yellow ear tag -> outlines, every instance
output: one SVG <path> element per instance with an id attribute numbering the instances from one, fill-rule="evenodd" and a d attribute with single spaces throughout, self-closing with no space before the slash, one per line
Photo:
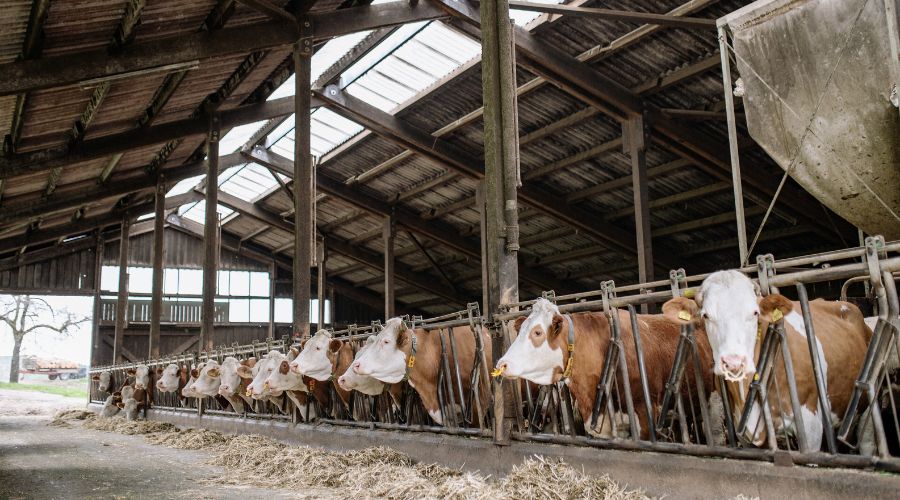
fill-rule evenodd
<path id="1" fill-rule="evenodd" d="M 695 294 L 695 289 L 693 288 L 687 288 L 682 293 L 683 297 L 691 299 L 694 298 Z"/>
<path id="2" fill-rule="evenodd" d="M 772 319 L 777 322 L 783 318 L 783 314 L 781 310 L 779 309 L 775 309 L 772 314 Z"/>
<path id="3" fill-rule="evenodd" d="M 410 355 L 408 360 L 407 367 L 412 369 L 415 363 L 415 357 L 416 356 Z"/>
<path id="4" fill-rule="evenodd" d="M 684 321 L 690 321 L 692 318 L 691 313 L 685 310 L 683 310 L 678 313 L 678 318 Z"/>
<path id="5" fill-rule="evenodd" d="M 308 387 L 310 391 L 314 391 L 315 389 L 316 381 L 315 379 L 311 379 Z"/>
<path id="6" fill-rule="evenodd" d="M 252 392 L 250 388 L 248 387 L 245 391 L 245 395 L 246 397 L 250 397 L 252 396 Z"/>
<path id="7" fill-rule="evenodd" d="M 759 379 L 759 375 L 760 374 L 756 373 L 753 378 L 754 381 L 758 381 Z"/>
<path id="8" fill-rule="evenodd" d="M 502 367 L 496 368 L 491 372 L 491 376 L 495 378 L 501 376 L 504 372 L 506 368 L 506 365 Z"/>

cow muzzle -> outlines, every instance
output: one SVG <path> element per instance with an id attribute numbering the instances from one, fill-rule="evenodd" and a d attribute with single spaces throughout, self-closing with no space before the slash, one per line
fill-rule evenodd
<path id="1" fill-rule="evenodd" d="M 720 368 L 726 380 L 734 382 L 742 380 L 748 375 L 747 370 L 747 360 L 746 356 L 732 354 L 727 355 L 723 355 L 720 360 Z"/>
<path id="2" fill-rule="evenodd" d="M 301 374 L 299 364 L 295 361 L 296 362 L 292 362 L 289 364 L 289 368 L 291 372 L 297 374 Z"/>

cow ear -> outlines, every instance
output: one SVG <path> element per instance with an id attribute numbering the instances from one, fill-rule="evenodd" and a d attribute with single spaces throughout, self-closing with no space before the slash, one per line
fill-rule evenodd
<path id="1" fill-rule="evenodd" d="M 698 318 L 699 305 L 693 300 L 685 297 L 679 296 L 671 299 L 664 304 L 662 309 L 664 317 L 670 321 L 679 324 L 689 324 Z"/>
<path id="2" fill-rule="evenodd" d="M 133 369 L 128 369 L 126 372 L 127 375 L 130 376 L 134 376 L 136 373 L 137 372 Z"/>
<path id="3" fill-rule="evenodd" d="M 774 294 L 764 297 L 759 301 L 760 319 L 770 322 L 778 321 L 793 310 L 793 303 L 788 299 L 782 295 L 778 294 Z"/>
<path id="4" fill-rule="evenodd" d="M 159 376 L 163 375 L 164 371 L 164 369 L 160 367 L 156 369 L 156 375 Z"/>
<path id="5" fill-rule="evenodd" d="M 215 378 L 219 377 L 220 376 L 220 372 L 218 368 L 213 367 L 209 369 L 207 373 L 210 377 Z"/>
<path id="6" fill-rule="evenodd" d="M 100 379 L 99 375 L 94 374 L 91 378 L 92 381 L 100 381 Z"/>
<path id="7" fill-rule="evenodd" d="M 199 377 L 199 371 L 196 369 L 191 369 L 190 372 L 191 377 L 195 378 L 195 379 Z"/>
<path id="8" fill-rule="evenodd" d="M 514 333 L 516 336 L 519 332 L 523 323 L 524 323 L 527 318 L 527 316 L 521 316 L 514 319 L 512 324 L 513 324 Z"/>
<path id="9" fill-rule="evenodd" d="M 236 371 L 239 377 L 246 379 L 253 379 L 251 368 L 245 365 L 240 365 Z"/>
<path id="10" fill-rule="evenodd" d="M 289 351 L 288 355 L 288 359 L 291 360 L 295 359 L 299 352 L 297 349 L 292 347 Z"/>
<path id="11" fill-rule="evenodd" d="M 251 357 L 246 360 L 242 361 L 242 365 L 252 369 L 255 365 L 257 361 L 257 357 Z"/>
<path id="12" fill-rule="evenodd" d="M 398 348 L 402 347 L 409 342 L 409 333 L 407 329 L 401 327 L 401 331 L 398 331 L 397 337 L 396 344 Z"/>
<path id="13" fill-rule="evenodd" d="M 279 373 L 283 374 L 284 375 L 288 374 L 288 373 L 290 369 L 288 361 L 282 361 L 279 367 Z"/>
<path id="14" fill-rule="evenodd" d="M 333 339 L 329 342 L 329 351 L 333 353 L 337 353 L 341 348 L 343 344 L 343 342 L 339 340 Z"/>
<path id="15" fill-rule="evenodd" d="M 564 318 L 558 314 L 554 314 L 549 330 L 548 337 L 554 337 L 562 332 L 564 322 Z"/>

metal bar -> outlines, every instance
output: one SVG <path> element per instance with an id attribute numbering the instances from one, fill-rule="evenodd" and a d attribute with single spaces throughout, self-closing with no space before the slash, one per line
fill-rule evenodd
<path id="1" fill-rule="evenodd" d="M 781 351 L 785 369 L 786 379 L 791 407 L 798 445 L 801 452 L 818 451 L 810 449 L 810 443 L 807 442 L 804 423 L 804 417 L 798 395 L 796 383 L 796 376 L 793 365 L 792 355 L 788 344 L 786 331 L 782 320 L 775 324 L 776 331 L 780 337 Z M 824 428 L 824 432 L 831 435 L 830 444 L 834 445 L 833 432 L 830 426 L 830 417 L 828 417 L 829 426 Z M 826 412 L 830 414 L 830 404 L 819 406 L 824 420 Z M 800 297 L 801 308 L 805 302 L 808 311 L 808 302 L 805 295 Z M 813 351 L 809 354 L 814 357 L 813 366 L 815 367 L 818 356 L 817 352 Z M 814 371 L 817 387 L 822 385 L 818 374 Z M 834 453 L 836 448 L 830 447 L 829 452 Z M 779 398 L 779 411 L 781 411 L 780 395 Z M 806 334 L 811 335 L 808 326 Z M 815 343 L 814 333 L 812 343 Z M 822 399 L 820 396 L 820 404 Z"/>
<path id="2" fill-rule="evenodd" d="M 830 453 L 836 453 L 837 449 L 835 439 L 834 428 L 831 417 L 831 407 L 827 392 L 827 380 L 821 366 L 822 361 L 819 357 L 819 352 L 809 305 L 809 301 L 806 289 L 803 284 L 799 283 L 796 286 L 806 332 L 802 332 L 806 335 L 817 391 L 820 411 L 827 448 Z"/>
<path id="3" fill-rule="evenodd" d="M 326 242 L 323 240 L 317 247 L 317 256 L 316 261 L 318 266 L 317 281 L 317 301 L 318 329 L 321 330 L 325 328 L 326 292 L 326 277 L 327 273 L 326 264 Z M 335 318 L 331 318 L 333 322 Z"/>
<path id="4" fill-rule="evenodd" d="M 131 218 L 126 216 L 122 221 L 121 226 L 121 237 L 119 243 L 119 261 L 118 294 L 116 308 L 115 326 L 113 348 L 113 357 L 114 363 L 120 363 L 124 361 L 124 332 L 127 322 L 128 290 L 128 262 L 130 238 L 129 233 L 131 225 Z"/>
<path id="5" fill-rule="evenodd" d="M 150 321 L 149 350 L 148 357 L 152 359 L 160 356 L 160 324 L 163 318 L 162 300 L 163 288 L 163 278 L 165 258 L 165 205 L 166 185 L 164 176 L 158 178 L 155 194 L 154 228 L 152 254 L 152 266 L 153 270 Z"/>
<path id="6" fill-rule="evenodd" d="M 629 305 L 628 310 L 630 321 L 638 368 L 645 408 L 647 415 L 648 431 L 650 442 L 656 442 L 656 427 L 653 412 L 654 405 L 650 395 L 643 352 L 643 349 L 636 311 L 634 307 Z"/>
<path id="7" fill-rule="evenodd" d="M 745 215 L 744 214 L 739 147 L 737 133 L 733 89 L 727 40 L 727 30 L 725 25 L 717 27 L 721 61 L 724 96 L 726 107 L 727 125 L 733 187 L 736 215 L 739 254 L 741 266 L 748 265 L 748 247 Z"/>
<path id="8" fill-rule="evenodd" d="M 293 334 L 305 338 L 309 336 L 310 328 L 309 316 L 311 287 L 310 270 L 313 239 L 312 212 L 314 192 L 313 175 L 313 164 L 311 154 L 310 87 L 311 73 L 312 37 L 308 36 L 311 30 L 309 22 L 305 20 L 305 26 L 301 24 L 301 39 L 295 44 L 293 53 L 295 73 L 295 139 L 293 177 L 295 225 L 294 230 L 293 287 Z"/>
<path id="9" fill-rule="evenodd" d="M 219 184 L 218 179 L 219 142 L 220 136 L 220 123 L 214 114 L 210 121 L 207 142 L 207 165 L 204 237 L 204 250 L 200 341 L 198 346 L 199 350 L 211 350 L 214 344 L 215 300 L 217 281 L 219 241 L 217 202 Z"/>

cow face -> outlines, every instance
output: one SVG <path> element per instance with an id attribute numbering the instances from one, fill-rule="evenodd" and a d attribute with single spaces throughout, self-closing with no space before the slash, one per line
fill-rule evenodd
<path id="1" fill-rule="evenodd" d="M 241 361 L 234 357 L 226 357 L 220 365 L 220 383 L 217 393 L 227 398 L 237 395 L 241 395 L 237 392 L 242 389 L 241 385 L 243 380 L 238 372 L 241 367 L 252 370 L 252 366 L 256 363 L 256 357 Z"/>
<path id="2" fill-rule="evenodd" d="M 364 394 L 371 395 L 378 395 L 382 393 L 385 385 L 383 382 L 372 377 L 360 375 L 354 371 L 352 363 L 338 379 L 338 383 L 341 388 L 347 391 L 356 390 Z M 357 353 L 354 359 L 353 363 L 360 359 L 364 354 L 376 341 L 376 337 L 373 336 L 368 338 L 365 344 Z"/>
<path id="3" fill-rule="evenodd" d="M 104 392 L 110 392 L 112 377 L 110 372 L 104 371 L 98 375 L 94 375 L 91 379 L 98 382 L 98 387 L 99 391 Z"/>
<path id="4" fill-rule="evenodd" d="M 157 368 L 157 377 L 156 388 L 161 392 L 175 392 L 180 385 L 183 370 L 176 364 L 172 363 L 163 368 Z"/>
<path id="5" fill-rule="evenodd" d="M 497 369 L 507 378 L 522 378 L 541 385 L 551 384 L 562 375 L 564 368 L 564 352 L 566 348 L 566 339 L 559 335 L 562 330 L 564 319 L 560 314 L 557 306 L 544 298 L 538 298 L 533 305 L 531 313 L 526 317 L 517 318 L 513 324 L 517 336 L 505 354 L 497 363 Z"/>
<path id="6" fill-rule="evenodd" d="M 206 363 L 205 362 L 192 367 L 189 373 L 190 377 L 181 391 L 181 395 L 184 397 L 192 397 L 199 398 L 203 396 L 194 390 L 194 385 L 198 378 Z"/>
<path id="7" fill-rule="evenodd" d="M 372 377 L 386 383 L 398 383 L 404 378 L 407 368 L 407 352 L 410 348 L 411 336 L 401 318 L 392 318 L 386 322 L 383 330 L 376 335 L 373 344 L 353 363 L 352 367 L 356 374 Z"/>
<path id="8" fill-rule="evenodd" d="M 342 341 L 332 339 L 329 331 L 321 330 L 306 342 L 304 347 L 298 356 L 290 365 L 290 371 L 307 376 L 319 381 L 326 381 L 332 378 L 334 372 L 333 359 L 342 345 Z"/>
<path id="9" fill-rule="evenodd" d="M 141 365 L 134 369 L 134 373 L 135 381 L 134 385 L 136 389 L 148 389 L 150 382 L 150 368 L 145 365 Z"/>
<path id="10" fill-rule="evenodd" d="M 760 311 L 758 293 L 753 281 L 740 272 L 732 270 L 715 272 L 705 279 L 694 301 L 684 297 L 675 298 L 664 305 L 664 314 L 671 320 L 683 324 L 696 320 L 702 321 L 711 345 L 714 362 L 714 372 L 730 381 L 740 381 L 755 374 L 755 348 L 760 327 Z"/>
<path id="11" fill-rule="evenodd" d="M 276 350 L 272 350 L 265 356 L 256 363 L 249 373 L 252 377 L 252 381 L 247 386 L 247 393 L 255 399 L 263 399 L 272 396 L 280 396 L 282 391 L 275 391 L 270 388 L 266 382 L 273 372 L 280 367 L 280 361 L 286 361 L 284 354 Z M 246 379 L 247 370 L 240 370 L 239 374 Z"/>
<path id="12" fill-rule="evenodd" d="M 273 368 L 265 382 L 265 386 L 270 390 L 280 394 L 283 391 L 307 391 L 307 387 L 304 383 L 300 374 L 290 369 L 290 365 L 294 363 L 298 354 L 296 349 L 292 348 L 287 355 L 277 352 L 273 354 L 270 363 Z"/>
<path id="13" fill-rule="evenodd" d="M 218 392 L 220 384 L 221 368 L 218 362 L 214 360 L 209 360 L 197 376 L 195 381 L 191 386 L 193 392 L 201 396 L 215 396 Z"/>

